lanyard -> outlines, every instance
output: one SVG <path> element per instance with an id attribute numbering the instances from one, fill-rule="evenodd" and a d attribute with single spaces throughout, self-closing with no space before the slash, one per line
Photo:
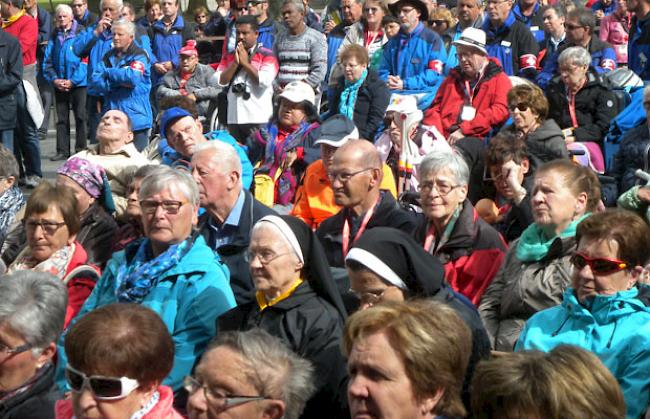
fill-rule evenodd
<path id="1" fill-rule="evenodd" d="M 466 93 L 468 96 L 469 103 L 470 107 L 472 104 L 474 93 L 475 91 L 478 87 L 483 77 L 485 72 L 485 68 L 487 67 L 487 62 L 480 71 L 478 80 L 477 81 L 474 86 L 474 88 L 470 89 L 470 84 L 468 80 L 465 80 L 465 85 Z"/>
<path id="2" fill-rule="evenodd" d="M 343 227 L 342 248 L 343 256 L 344 260 L 349 250 L 350 240 L 350 226 L 348 220 L 346 216 Z M 357 233 L 353 239 L 353 243 L 356 242 L 365 230 L 368 223 L 373 214 L 375 209 L 381 198 L 381 195 L 377 200 L 373 207 L 368 210 Z"/>
<path id="3" fill-rule="evenodd" d="M 434 237 L 435 237 L 435 230 L 432 222 L 430 225 L 427 231 L 425 240 L 424 245 L 424 250 L 429 253 L 433 253 L 431 250 L 432 245 Z"/>
<path id="4" fill-rule="evenodd" d="M 367 49 L 376 41 L 379 36 L 383 36 L 382 32 L 381 31 L 377 31 L 371 38 L 370 33 L 370 31 L 365 31 L 365 48 Z"/>
<path id="5" fill-rule="evenodd" d="M 578 92 L 587 84 L 587 80 L 585 80 L 582 85 L 576 92 L 577 93 L 573 94 L 569 91 L 567 91 L 567 95 L 570 117 L 571 117 L 572 125 L 573 128 L 577 128 L 578 126 L 577 118 L 576 114 L 575 105 L 575 98 Z"/>

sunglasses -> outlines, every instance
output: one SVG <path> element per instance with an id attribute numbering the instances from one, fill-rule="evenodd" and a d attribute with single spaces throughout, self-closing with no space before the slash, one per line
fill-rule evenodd
<path id="1" fill-rule="evenodd" d="M 580 25 L 575 25 L 567 24 L 565 22 L 565 28 L 569 30 L 574 30 L 584 27 Z"/>
<path id="2" fill-rule="evenodd" d="M 66 380 L 72 391 L 79 393 L 87 386 L 93 394 L 93 397 L 98 400 L 115 400 L 122 399 L 126 397 L 139 387 L 138 381 L 125 377 L 108 377 L 95 375 L 91 376 L 87 376 L 83 373 L 75 369 L 68 365 L 65 371 Z"/>
<path id="3" fill-rule="evenodd" d="M 582 270 L 585 266 L 589 266 L 592 272 L 596 275 L 609 275 L 623 270 L 627 268 L 627 263 L 616 259 L 600 258 L 591 258 L 579 253 L 575 253 L 570 260 L 571 264 L 578 270 Z"/>
<path id="4" fill-rule="evenodd" d="M 508 108 L 511 113 L 514 112 L 515 109 L 521 111 L 519 112 L 524 112 L 528 110 L 528 105 L 521 103 L 518 104 L 509 106 Z"/>

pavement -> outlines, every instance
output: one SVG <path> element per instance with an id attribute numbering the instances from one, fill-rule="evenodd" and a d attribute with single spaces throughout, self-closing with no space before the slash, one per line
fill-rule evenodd
<path id="1" fill-rule="evenodd" d="M 65 161 L 58 161 L 52 162 L 49 158 L 56 154 L 56 131 L 55 127 L 56 121 L 56 116 L 53 109 L 50 118 L 50 127 L 49 127 L 46 139 L 40 142 L 41 165 L 41 169 L 43 173 L 43 178 L 52 181 L 56 180 L 56 171 Z M 75 134 L 74 119 L 72 116 L 72 112 L 70 112 L 71 120 L 71 155 L 74 154 L 74 138 Z"/>

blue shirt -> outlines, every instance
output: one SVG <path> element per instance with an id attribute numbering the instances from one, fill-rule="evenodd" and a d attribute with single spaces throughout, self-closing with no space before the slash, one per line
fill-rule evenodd
<path id="1" fill-rule="evenodd" d="M 216 249 L 231 242 L 234 235 L 237 232 L 241 215 L 245 200 L 245 195 L 243 189 L 242 189 L 234 206 L 221 226 L 217 225 L 218 221 L 211 217 L 209 219 L 209 225 L 213 233 L 210 236 L 211 241 L 210 246 L 212 249 Z"/>

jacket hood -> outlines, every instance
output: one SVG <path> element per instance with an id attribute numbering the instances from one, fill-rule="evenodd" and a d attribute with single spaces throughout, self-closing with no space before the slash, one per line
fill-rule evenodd
<path id="1" fill-rule="evenodd" d="M 562 131 L 558 124 L 552 119 L 547 119 L 532 133 L 530 133 L 528 138 L 532 140 L 541 141 L 547 140 L 557 136 L 558 135 L 562 135 Z"/>

